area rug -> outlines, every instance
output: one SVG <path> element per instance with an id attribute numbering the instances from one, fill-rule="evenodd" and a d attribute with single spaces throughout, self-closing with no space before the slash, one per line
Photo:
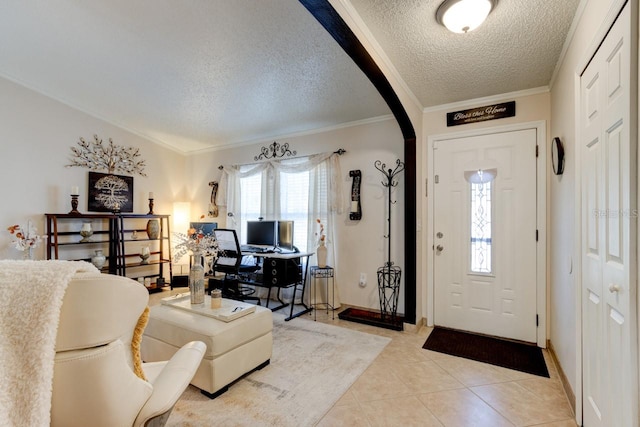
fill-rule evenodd
<path id="1" fill-rule="evenodd" d="M 377 327 L 399 331 L 403 330 L 404 317 L 400 315 L 396 315 L 394 319 L 389 316 L 382 317 L 381 313 L 373 311 L 361 309 L 353 308 L 350 307 L 339 313 L 338 316 L 341 320 L 345 320 Z"/>
<path id="2" fill-rule="evenodd" d="M 261 370 L 252 372 L 232 385 L 227 392 L 212 400 L 202 395 L 196 387 L 189 386 L 175 407 L 166 426 L 261 426 L 296 427 L 313 426 L 324 416 L 379 354 L 389 342 L 389 338 L 373 335 L 299 318 L 288 322 L 283 321 L 285 316 L 274 312 L 273 353 L 271 364 Z"/>
<path id="3" fill-rule="evenodd" d="M 437 327 L 431 333 L 422 347 L 425 349 L 487 363 L 549 378 L 549 373 L 541 349 L 537 346 L 470 333 Z"/>

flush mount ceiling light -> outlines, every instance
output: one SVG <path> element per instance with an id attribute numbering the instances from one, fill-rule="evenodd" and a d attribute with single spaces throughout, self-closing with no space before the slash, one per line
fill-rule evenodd
<path id="1" fill-rule="evenodd" d="M 466 33 L 473 30 L 482 24 L 486 18 L 495 6 L 498 0 L 445 0 L 439 7 L 436 13 L 436 18 L 438 22 L 446 27 L 451 31 L 457 33 Z"/>

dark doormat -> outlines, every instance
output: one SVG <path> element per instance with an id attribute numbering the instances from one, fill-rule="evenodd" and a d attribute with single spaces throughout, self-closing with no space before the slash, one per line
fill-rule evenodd
<path id="1" fill-rule="evenodd" d="M 402 331 L 403 327 L 404 317 L 402 316 L 396 315 L 394 320 L 389 316 L 384 316 L 384 319 L 379 312 L 353 308 L 350 307 L 346 309 L 338 314 L 339 319 L 355 322 L 398 331 Z"/>
<path id="2" fill-rule="evenodd" d="M 431 333 L 422 348 L 486 363 L 549 378 L 549 373 L 541 349 L 537 346 L 449 329 L 437 327 Z"/>

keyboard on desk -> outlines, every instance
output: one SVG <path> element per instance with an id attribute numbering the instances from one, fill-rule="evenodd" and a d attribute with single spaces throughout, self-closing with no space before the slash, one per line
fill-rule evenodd
<path id="1" fill-rule="evenodd" d="M 258 253 L 273 253 L 275 252 L 271 249 L 263 247 L 260 247 L 248 245 L 241 245 L 241 251 L 243 252 Z"/>

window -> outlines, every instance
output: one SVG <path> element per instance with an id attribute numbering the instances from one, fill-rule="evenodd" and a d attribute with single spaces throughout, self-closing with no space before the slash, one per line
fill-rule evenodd
<path id="1" fill-rule="evenodd" d="M 492 234 L 491 211 L 491 181 L 487 182 L 471 183 L 471 271 L 475 273 L 492 273 Z"/>
<path id="2" fill-rule="evenodd" d="M 281 214 L 279 219 L 294 221 L 294 245 L 299 248 L 307 248 L 308 238 L 308 230 L 307 225 L 310 221 L 308 209 L 309 203 L 309 171 L 295 173 L 288 173 L 284 172 L 280 173 L 280 210 Z"/>
<path id="3" fill-rule="evenodd" d="M 245 178 L 240 178 L 240 198 L 241 202 L 240 215 L 241 232 L 240 239 L 241 243 L 246 243 L 246 222 L 252 220 L 256 220 L 261 217 L 268 220 L 294 220 L 294 245 L 302 250 L 316 246 L 315 235 L 317 228 L 316 219 L 320 219 L 323 224 L 327 225 L 328 215 L 327 209 L 322 207 L 315 209 L 309 206 L 326 206 L 328 195 L 328 173 L 325 167 L 320 165 L 312 171 L 293 172 L 275 171 L 279 179 L 263 179 L 264 175 L 259 173 Z M 279 189 L 273 189 L 264 181 L 277 185 Z M 273 204 L 276 212 L 269 212 L 270 208 Z M 271 201 L 263 200 L 264 197 L 272 197 Z"/>
<path id="4" fill-rule="evenodd" d="M 239 219 L 241 226 L 240 228 L 241 232 L 239 237 L 242 244 L 246 243 L 246 229 L 248 220 L 257 220 L 261 215 L 261 198 L 262 174 L 256 174 L 242 179 L 240 179 L 240 196 L 242 209 L 241 210 Z"/>
<path id="5" fill-rule="evenodd" d="M 316 235 L 319 229 L 316 219 L 320 220 L 329 232 L 327 238 L 331 243 L 331 234 L 333 217 L 332 213 L 341 210 L 342 196 L 338 156 L 333 153 L 322 153 L 306 157 L 230 167 L 223 177 L 228 180 L 224 187 L 228 188 L 227 199 L 227 207 L 231 220 L 228 227 L 237 229 L 241 243 L 246 243 L 246 222 L 262 217 L 266 220 L 287 220 L 294 221 L 294 245 L 302 251 L 312 250 L 317 246 Z"/>

